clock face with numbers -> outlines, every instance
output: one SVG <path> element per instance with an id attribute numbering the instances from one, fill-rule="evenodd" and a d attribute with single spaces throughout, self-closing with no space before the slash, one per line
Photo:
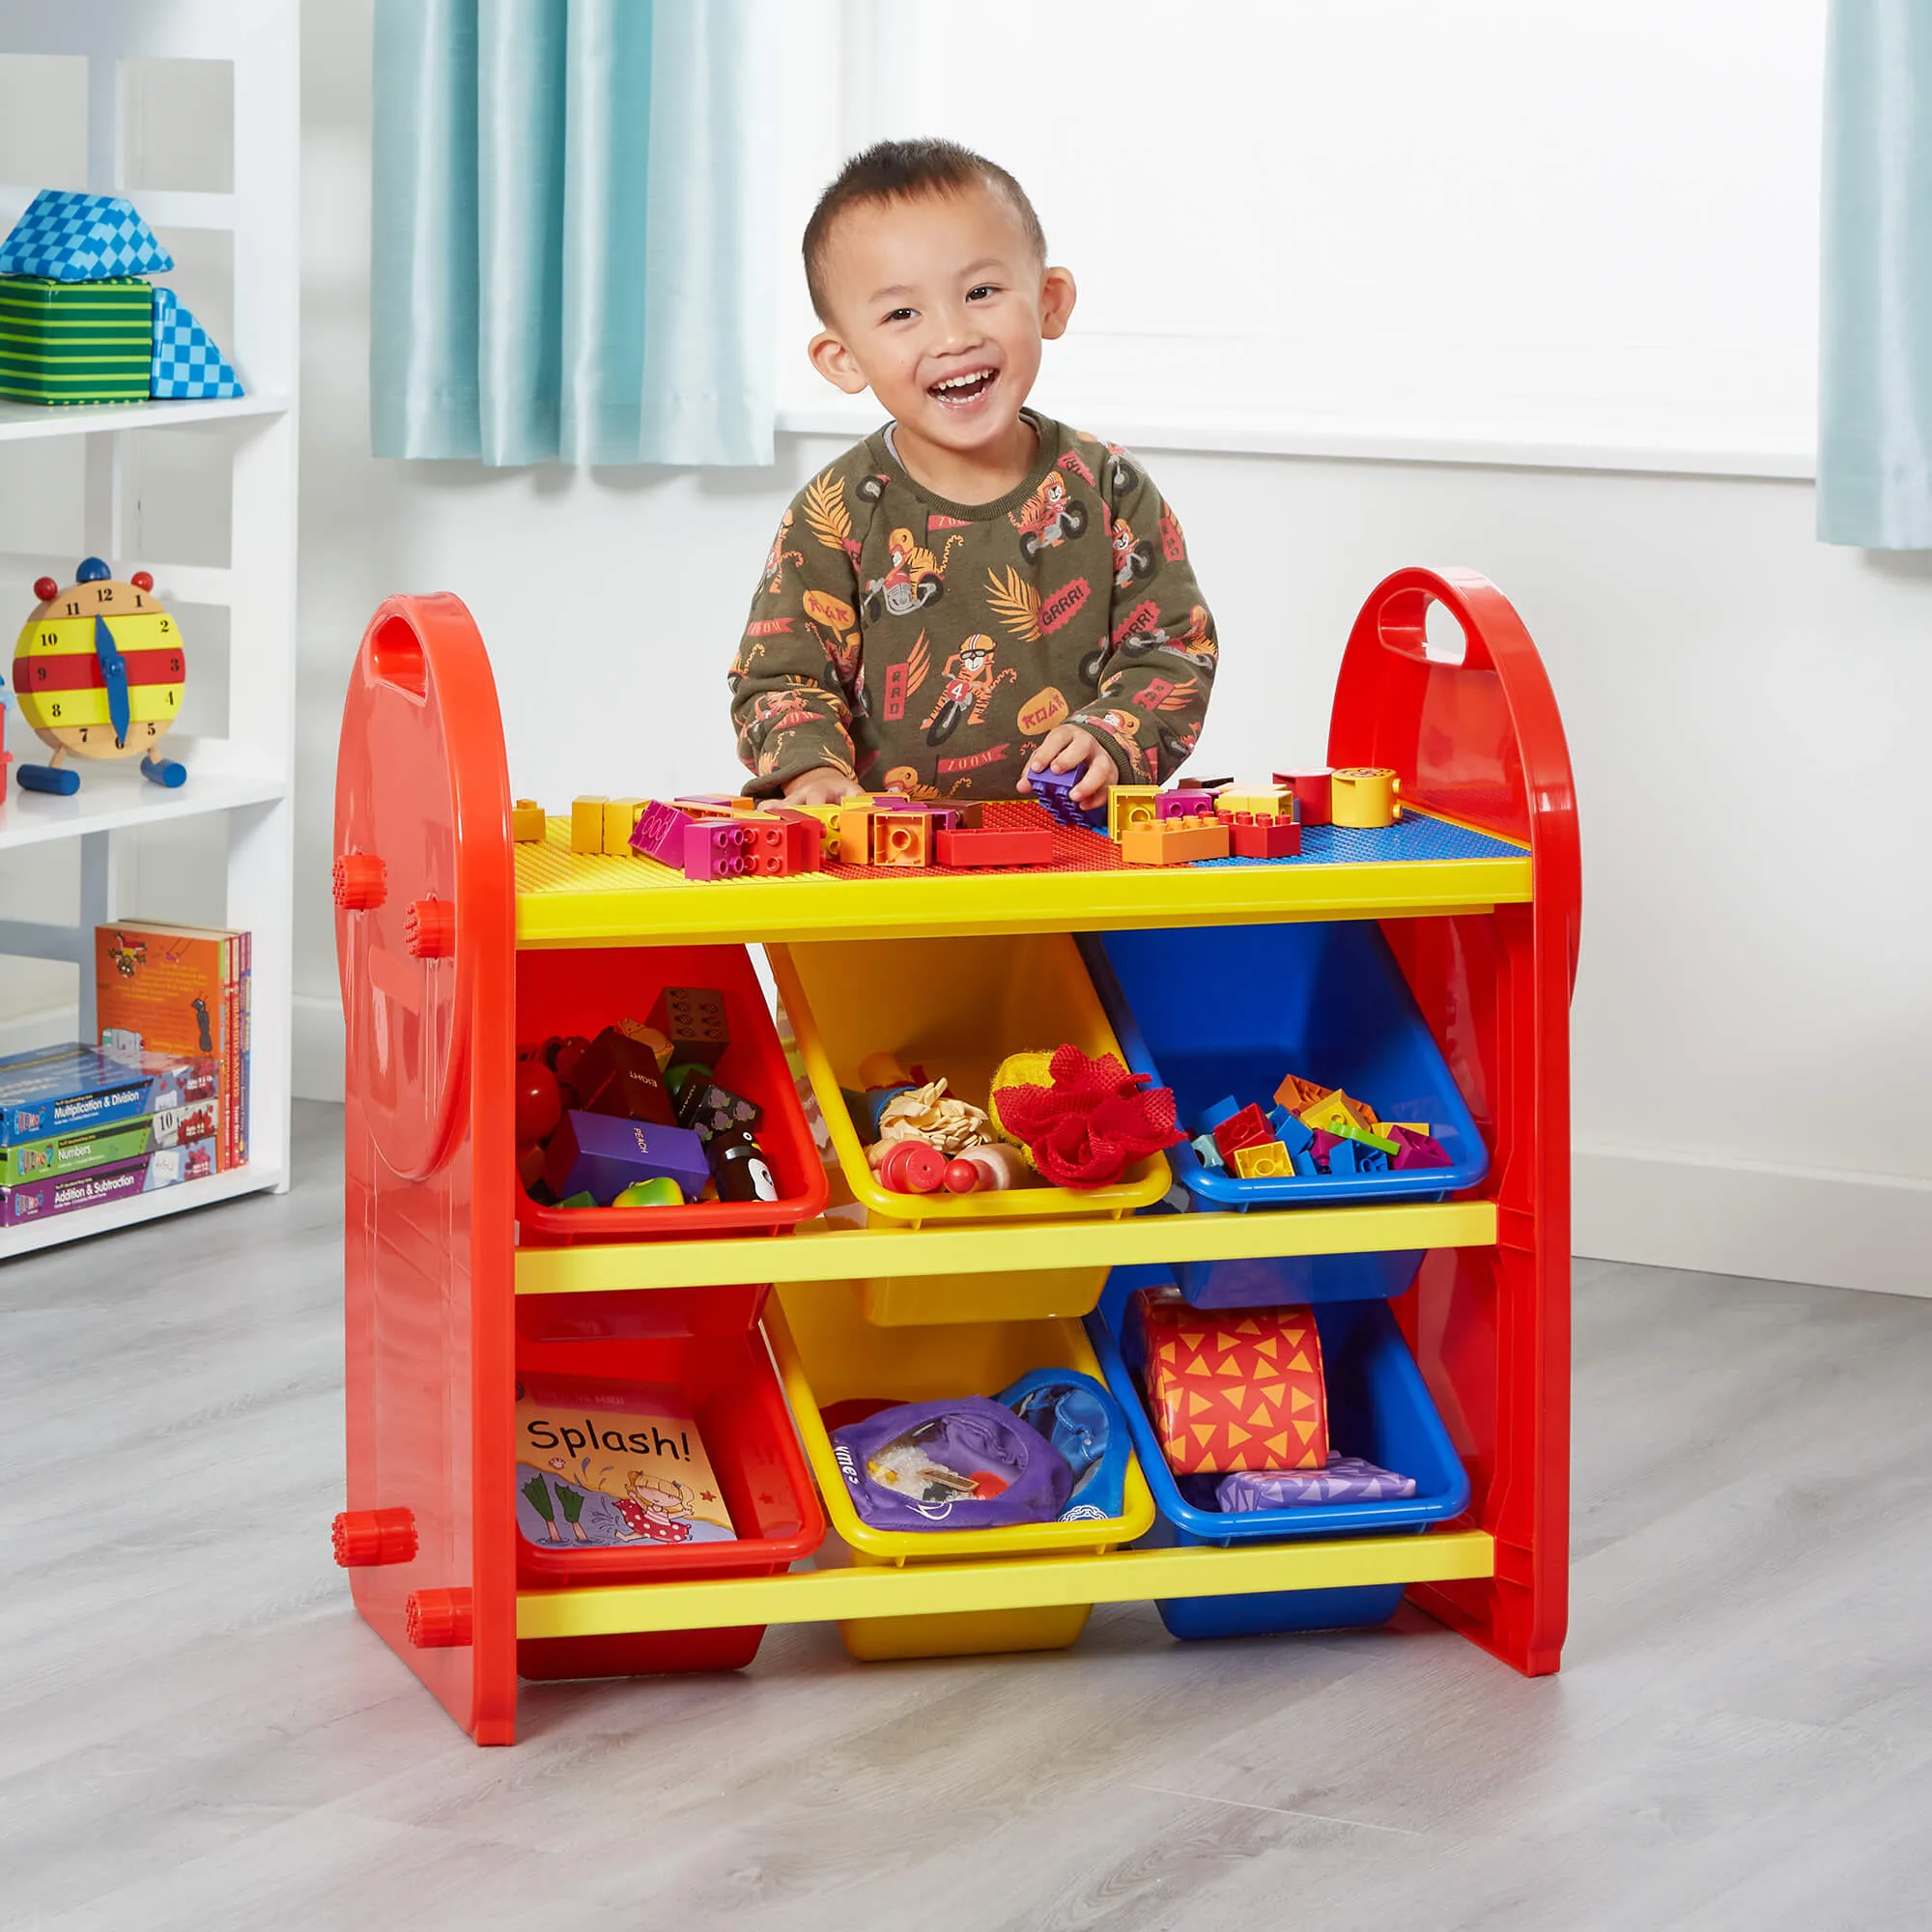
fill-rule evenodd
<path id="1" fill-rule="evenodd" d="M 176 622 L 155 597 L 152 578 L 143 570 L 125 582 L 107 576 L 106 566 L 92 557 L 80 566 L 79 581 L 62 588 L 43 578 L 34 586 L 43 599 L 18 635 L 12 670 L 15 696 L 26 723 L 50 749 L 87 759 L 118 759 L 152 753 L 176 721 L 185 689 L 185 658 Z"/>

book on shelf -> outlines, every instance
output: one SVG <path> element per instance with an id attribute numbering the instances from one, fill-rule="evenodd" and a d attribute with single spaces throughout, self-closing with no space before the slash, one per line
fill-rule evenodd
<path id="1" fill-rule="evenodd" d="M 246 931 L 141 920 L 103 924 L 95 930 L 95 980 L 99 1045 L 111 1055 L 185 1054 L 212 1057 L 218 1068 L 220 1089 L 215 1163 L 221 1172 L 242 1166 L 248 1158 L 251 935 Z"/>

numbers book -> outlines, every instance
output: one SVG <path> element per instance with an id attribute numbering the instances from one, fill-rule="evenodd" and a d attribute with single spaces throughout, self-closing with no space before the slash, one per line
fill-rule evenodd
<path id="1" fill-rule="evenodd" d="M 676 1389 L 648 1384 L 527 1376 L 519 1378 L 516 1415 L 516 1515 L 523 1538 L 551 1551 L 737 1540 L 721 1489 L 689 1406 Z"/>

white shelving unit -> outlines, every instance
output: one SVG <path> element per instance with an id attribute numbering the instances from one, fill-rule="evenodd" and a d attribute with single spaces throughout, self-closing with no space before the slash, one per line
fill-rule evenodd
<path id="1" fill-rule="evenodd" d="M 170 916 L 148 880 L 140 905 L 121 903 L 128 840 L 145 825 L 219 813 L 227 823 L 226 922 L 253 933 L 250 1162 L 244 1169 L 0 1234 L 0 1259 L 288 1182 L 293 937 L 292 805 L 296 637 L 298 130 L 298 4 L 284 0 L 0 0 L 0 54 L 79 57 L 87 63 L 87 179 L 0 184 L 0 223 L 8 223 L 42 185 L 128 194 L 155 229 L 226 230 L 233 249 L 233 321 L 222 343 L 249 393 L 240 400 L 38 408 L 0 400 L 0 440 L 85 438 L 85 552 L 110 560 L 118 576 L 148 568 L 163 603 L 225 606 L 230 621 L 226 735 L 169 740 L 190 774 L 180 790 L 161 790 L 122 766 L 83 768 L 80 791 L 66 798 L 10 792 L 0 810 L 0 854 L 55 840 L 77 844 L 80 904 L 74 925 L 22 920 L 0 902 L 0 952 L 79 963 L 78 1037 L 93 1037 L 92 935 L 95 924 L 123 915 Z M 219 568 L 131 555 L 124 540 L 124 437 L 140 430 L 190 424 L 223 440 L 232 461 L 229 564 Z M 229 62 L 233 77 L 233 192 L 128 185 L 127 61 Z M 8 747 L 19 756 L 35 744 L 14 714 Z M 75 558 L 36 557 L 35 568 L 67 579 Z M 11 661 L 14 623 L 0 611 L 0 639 Z M 195 636 L 185 626 L 192 683 Z"/>

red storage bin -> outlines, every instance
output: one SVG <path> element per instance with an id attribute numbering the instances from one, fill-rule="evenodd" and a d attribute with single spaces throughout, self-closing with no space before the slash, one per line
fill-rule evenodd
<path id="1" fill-rule="evenodd" d="M 810 1131 L 761 988 L 743 946 L 527 950 L 516 954 L 516 1037 L 520 1046 L 533 1045 L 553 1034 L 590 1037 L 627 1017 L 644 1021 L 665 986 L 714 987 L 723 999 L 731 1041 L 717 1069 L 719 1082 L 763 1109 L 758 1137 L 781 1193 L 777 1202 L 705 1202 L 679 1207 L 567 1208 L 542 1206 L 518 1189 L 517 1211 L 521 1241 L 535 1246 L 776 1232 L 823 1212 L 829 1196 L 826 1173 Z"/>
<path id="2" fill-rule="evenodd" d="M 738 1541 L 549 1549 L 516 1536 L 518 1587 L 532 1589 L 776 1575 L 817 1548 L 826 1532 L 825 1520 L 760 1331 L 653 1340 L 520 1343 L 518 1375 L 652 1384 L 680 1392 L 693 1412 Z M 752 1662 L 765 1627 L 753 1627 L 518 1641 L 517 1669 L 526 1679 L 553 1679 L 738 1668 Z"/>

